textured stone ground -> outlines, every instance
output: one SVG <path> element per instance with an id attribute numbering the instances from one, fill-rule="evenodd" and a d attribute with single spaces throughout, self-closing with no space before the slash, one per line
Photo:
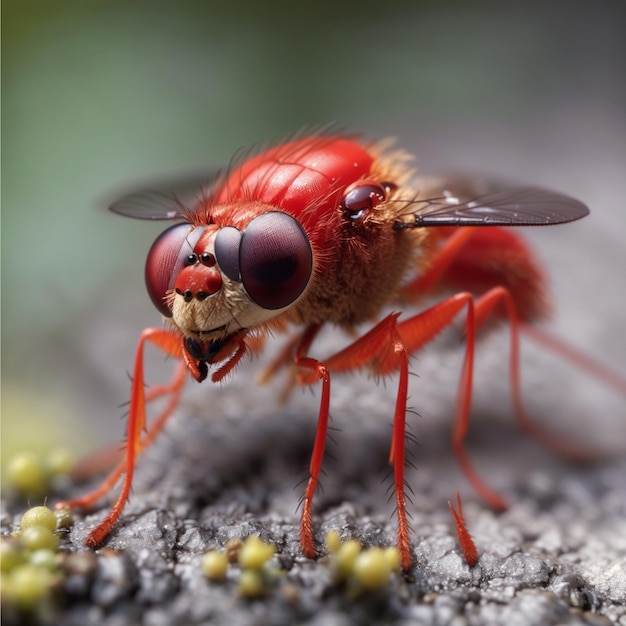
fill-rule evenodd
<path id="1" fill-rule="evenodd" d="M 506 411 L 506 385 L 494 382 L 492 392 L 477 384 L 477 413 L 468 449 L 485 477 L 511 500 L 511 508 L 503 514 L 494 513 L 469 489 L 455 463 L 448 442 L 451 406 L 460 344 L 452 339 L 413 363 L 413 369 L 421 375 L 412 382 L 412 404 L 421 411 L 409 419 L 416 443 L 409 444 L 415 468 L 409 470 L 415 566 L 406 577 L 396 576 L 382 592 L 357 597 L 333 583 L 327 559 L 307 560 L 299 555 L 297 507 L 313 435 L 317 398 L 305 391 L 284 407 L 275 406 L 272 390 L 260 390 L 251 383 L 256 364 L 246 365 L 231 385 L 222 388 L 190 387 L 187 399 L 165 433 L 140 462 L 132 497 L 119 524 L 88 569 L 90 575 L 76 574 L 66 579 L 64 604 L 54 622 L 65 624 L 295 624 L 405 623 L 410 624 L 626 624 L 626 463 L 623 458 L 582 467 L 562 461 L 521 436 Z M 322 491 L 317 499 L 315 523 L 320 546 L 327 531 L 336 528 L 344 538 L 356 537 L 366 545 L 393 545 L 395 529 L 392 506 L 387 500 L 388 474 L 386 469 L 394 380 L 378 386 L 364 376 L 337 379 L 333 392 L 333 433 Z M 244 600 L 237 593 L 238 568 L 231 568 L 226 583 L 210 583 L 202 577 L 199 560 L 206 550 L 223 547 L 229 539 L 256 534 L 277 545 L 276 563 L 286 574 L 262 599 Z M 459 487 L 462 492 L 466 519 L 480 551 L 479 564 L 472 570 L 463 562 L 446 502 Z M 80 552 L 85 534 L 105 514 L 102 510 L 78 519 L 63 546 Z M 478 380 L 497 378 L 500 342 L 497 337 L 487 341 Z M 567 430 L 568 405 L 584 413 L 585 398 L 576 396 L 579 386 L 554 403 L 566 410 L 546 417 Z M 537 416 L 537 405 L 550 397 L 538 379 L 546 373 L 532 368 L 534 352 L 530 356 L 530 408 Z M 562 383 L 563 372 L 557 370 L 548 390 Z M 332 334 L 325 340 L 328 347 L 337 340 Z M 602 428 L 612 425 L 608 414 Z"/>

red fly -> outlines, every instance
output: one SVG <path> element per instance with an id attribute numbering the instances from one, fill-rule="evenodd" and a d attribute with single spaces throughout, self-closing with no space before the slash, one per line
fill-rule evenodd
<path id="1" fill-rule="evenodd" d="M 86 544 L 94 548 L 106 539 L 122 512 L 129 495 L 137 457 L 153 441 L 177 405 L 188 374 L 196 381 L 221 381 L 247 354 L 260 349 L 267 331 L 292 333 L 283 351 L 261 374 L 265 382 L 286 366 L 295 366 L 290 386 L 322 383 L 321 404 L 301 514 L 300 535 L 303 554 L 315 556 L 312 507 L 323 459 L 329 416 L 331 377 L 337 373 L 364 368 L 377 375 L 399 374 L 389 461 L 392 466 L 402 568 L 410 569 L 411 553 L 405 494 L 405 428 L 410 358 L 463 313 L 466 342 L 452 440 L 454 451 L 468 480 L 488 503 L 499 510 L 507 506 L 503 498 L 483 481 L 468 459 L 464 446 L 469 420 L 476 334 L 492 318 L 505 317 L 510 327 L 510 380 L 517 420 L 527 433 L 568 456 L 586 456 L 588 451 L 529 421 L 521 404 L 519 372 L 519 337 L 521 330 L 624 391 L 626 382 L 528 325 L 549 315 L 549 300 L 544 273 L 523 239 L 507 227 L 550 225 L 574 221 L 589 214 L 586 206 L 572 197 L 534 187 L 485 192 L 474 182 L 414 176 L 407 154 L 342 136 L 313 135 L 284 143 L 246 160 L 206 184 L 201 194 L 190 200 L 149 192 L 127 196 L 110 207 L 114 212 L 133 218 L 175 220 L 157 239 L 148 253 L 145 276 L 148 294 L 167 326 L 145 329 L 139 337 L 133 373 L 125 457 L 96 491 L 62 505 L 89 507 L 103 496 L 124 476 L 121 492 L 110 513 L 87 537 Z M 338 352 L 320 361 L 310 356 L 310 349 L 322 325 L 332 324 L 349 331 L 366 322 L 374 323 L 370 330 Z M 145 343 L 152 343 L 180 361 L 170 383 L 145 390 L 143 359 Z M 386 305 L 415 305 L 439 292 L 447 293 L 438 303 L 406 318 L 395 312 L 380 318 Z M 466 561 L 473 564 L 477 557 L 457 500 L 458 513 L 451 505 Z M 164 409 L 147 429 L 146 405 L 159 396 L 169 399 Z"/>

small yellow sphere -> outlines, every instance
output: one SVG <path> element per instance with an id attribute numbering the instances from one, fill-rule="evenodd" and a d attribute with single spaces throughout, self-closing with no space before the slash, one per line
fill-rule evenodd
<path id="1" fill-rule="evenodd" d="M 42 494 L 46 489 L 48 485 L 48 477 L 44 465 L 37 454 L 30 452 L 23 452 L 13 457 L 9 463 L 7 473 L 10 484 L 19 491 L 28 494 Z"/>
<path id="2" fill-rule="evenodd" d="M 29 563 L 45 570 L 52 571 L 57 570 L 59 565 L 58 560 L 58 553 L 49 549 L 44 548 L 42 549 L 38 549 L 30 553 Z"/>
<path id="3" fill-rule="evenodd" d="M 20 542 L 28 549 L 32 551 L 40 549 L 46 549 L 56 551 L 58 547 L 59 540 L 58 536 L 47 527 L 39 525 L 35 525 L 22 530 L 19 536 Z"/>
<path id="4" fill-rule="evenodd" d="M 256 569 L 246 569 L 241 572 L 238 584 L 238 591 L 242 596 L 250 598 L 258 597 L 264 593 L 264 587 L 262 573 Z"/>
<path id="5" fill-rule="evenodd" d="M 49 473 L 53 476 L 60 476 L 68 474 L 74 464 L 74 457 L 66 448 L 54 448 L 48 455 L 46 459 L 46 466 Z"/>
<path id="6" fill-rule="evenodd" d="M 379 589 L 383 587 L 388 583 L 391 571 L 391 565 L 383 549 L 374 547 L 362 552 L 358 555 L 354 563 L 353 573 L 356 581 L 364 588 L 371 591 Z"/>
<path id="7" fill-rule="evenodd" d="M 397 547 L 387 547 L 384 551 L 386 557 L 392 571 L 396 571 L 400 569 L 400 553 Z"/>
<path id="8" fill-rule="evenodd" d="M 50 574 L 45 570 L 31 564 L 24 564 L 15 568 L 9 575 L 8 596 L 8 600 L 23 610 L 31 610 L 35 608 L 49 596 L 52 579 Z"/>
<path id="9" fill-rule="evenodd" d="M 355 561 L 361 550 L 361 545 L 359 541 L 354 539 L 350 539 L 342 543 L 336 553 L 333 554 L 332 566 L 334 571 L 335 578 L 340 582 L 345 580 L 351 576 Z"/>
<path id="10" fill-rule="evenodd" d="M 57 521 L 54 512 L 45 506 L 36 506 L 27 510 L 22 516 L 20 524 L 22 531 L 33 526 L 42 526 L 53 532 L 56 530 Z"/>
<path id="11" fill-rule="evenodd" d="M 238 559 L 239 566 L 245 569 L 251 569 L 260 570 L 268 560 L 272 557 L 275 552 L 275 547 L 271 544 L 262 541 L 258 536 L 251 535 L 244 543 L 239 552 Z"/>
<path id="12" fill-rule="evenodd" d="M 24 551 L 17 539 L 10 537 L 0 539 L 0 572 L 8 572 L 24 562 L 25 558 Z"/>
<path id="13" fill-rule="evenodd" d="M 228 566 L 228 559 L 225 553 L 215 550 L 206 553 L 202 559 L 202 570 L 204 575 L 208 578 L 215 581 L 223 580 L 225 578 Z"/>
<path id="14" fill-rule="evenodd" d="M 341 538 L 339 532 L 335 530 L 330 530 L 326 535 L 325 539 L 325 543 L 327 550 L 330 554 L 336 554 L 339 550 L 341 546 Z"/>

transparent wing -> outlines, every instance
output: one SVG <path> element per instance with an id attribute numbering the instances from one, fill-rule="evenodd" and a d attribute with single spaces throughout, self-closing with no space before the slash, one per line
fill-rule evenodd
<path id="1" fill-rule="evenodd" d="M 152 188 L 128 193 L 109 205 L 109 210 L 117 214 L 137 219 L 154 220 L 173 220 L 185 218 L 201 203 L 209 202 L 221 178 L 220 170 L 208 174 L 192 176 L 167 183 L 162 182 Z"/>
<path id="2" fill-rule="evenodd" d="M 475 196 L 468 200 L 453 191 L 444 187 L 438 195 L 422 199 L 418 197 L 408 203 L 401 212 L 394 226 L 397 230 L 418 227 L 447 226 L 534 226 L 560 224 L 580 219 L 588 214 L 589 210 L 585 204 L 567 195 L 538 187 L 525 187 L 494 191 Z M 466 194 L 469 186 L 461 186 Z"/>

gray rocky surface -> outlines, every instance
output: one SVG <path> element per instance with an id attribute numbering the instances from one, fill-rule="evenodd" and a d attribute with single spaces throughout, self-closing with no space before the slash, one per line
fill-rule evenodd
<path id="1" fill-rule="evenodd" d="M 344 538 L 358 538 L 365 545 L 394 545 L 395 527 L 386 466 L 394 392 L 394 378 L 378 386 L 364 375 L 336 379 L 333 391 L 333 434 L 315 509 L 316 538 L 322 555 L 315 561 L 300 556 L 297 508 L 314 431 L 317 396 L 308 392 L 296 393 L 292 402 L 280 407 L 273 401 L 275 389 L 258 389 L 252 382 L 258 363 L 246 364 L 230 384 L 222 386 L 189 386 L 187 397 L 159 440 L 140 460 L 131 500 L 103 549 L 92 558 L 81 542 L 107 509 L 80 515 L 62 545 L 91 564 L 67 577 L 56 624 L 291 624 L 595 624 L 626 623 L 626 466 L 623 455 L 583 467 L 566 462 L 520 435 L 504 404 L 495 409 L 479 383 L 469 451 L 484 477 L 512 502 L 508 511 L 499 514 L 492 511 L 469 489 L 455 463 L 448 440 L 459 341 L 451 335 L 413 363 L 412 405 L 420 411 L 410 417 L 413 442 L 408 443 L 415 468 L 408 468 L 415 564 L 407 576 L 393 576 L 388 587 L 374 594 L 355 595 L 334 582 L 322 543 L 327 530 L 337 529 Z M 210 549 L 222 549 L 228 540 L 256 534 L 278 547 L 274 562 L 285 573 L 261 599 L 242 599 L 237 590 L 239 568 L 231 566 L 225 583 L 207 582 L 200 569 L 201 555 Z M 461 488 L 466 520 L 480 552 L 479 564 L 471 570 L 463 561 L 447 504 Z M 477 379 L 498 378 L 503 337 L 488 337 Z M 538 383 L 531 350 L 529 379 L 538 392 L 529 394 L 531 413 L 549 396 Z M 330 332 L 323 340 L 321 350 L 334 346 L 338 336 Z M 550 416 L 567 431 L 565 415 Z M 554 374 L 557 386 L 564 381 L 558 368 Z"/>

